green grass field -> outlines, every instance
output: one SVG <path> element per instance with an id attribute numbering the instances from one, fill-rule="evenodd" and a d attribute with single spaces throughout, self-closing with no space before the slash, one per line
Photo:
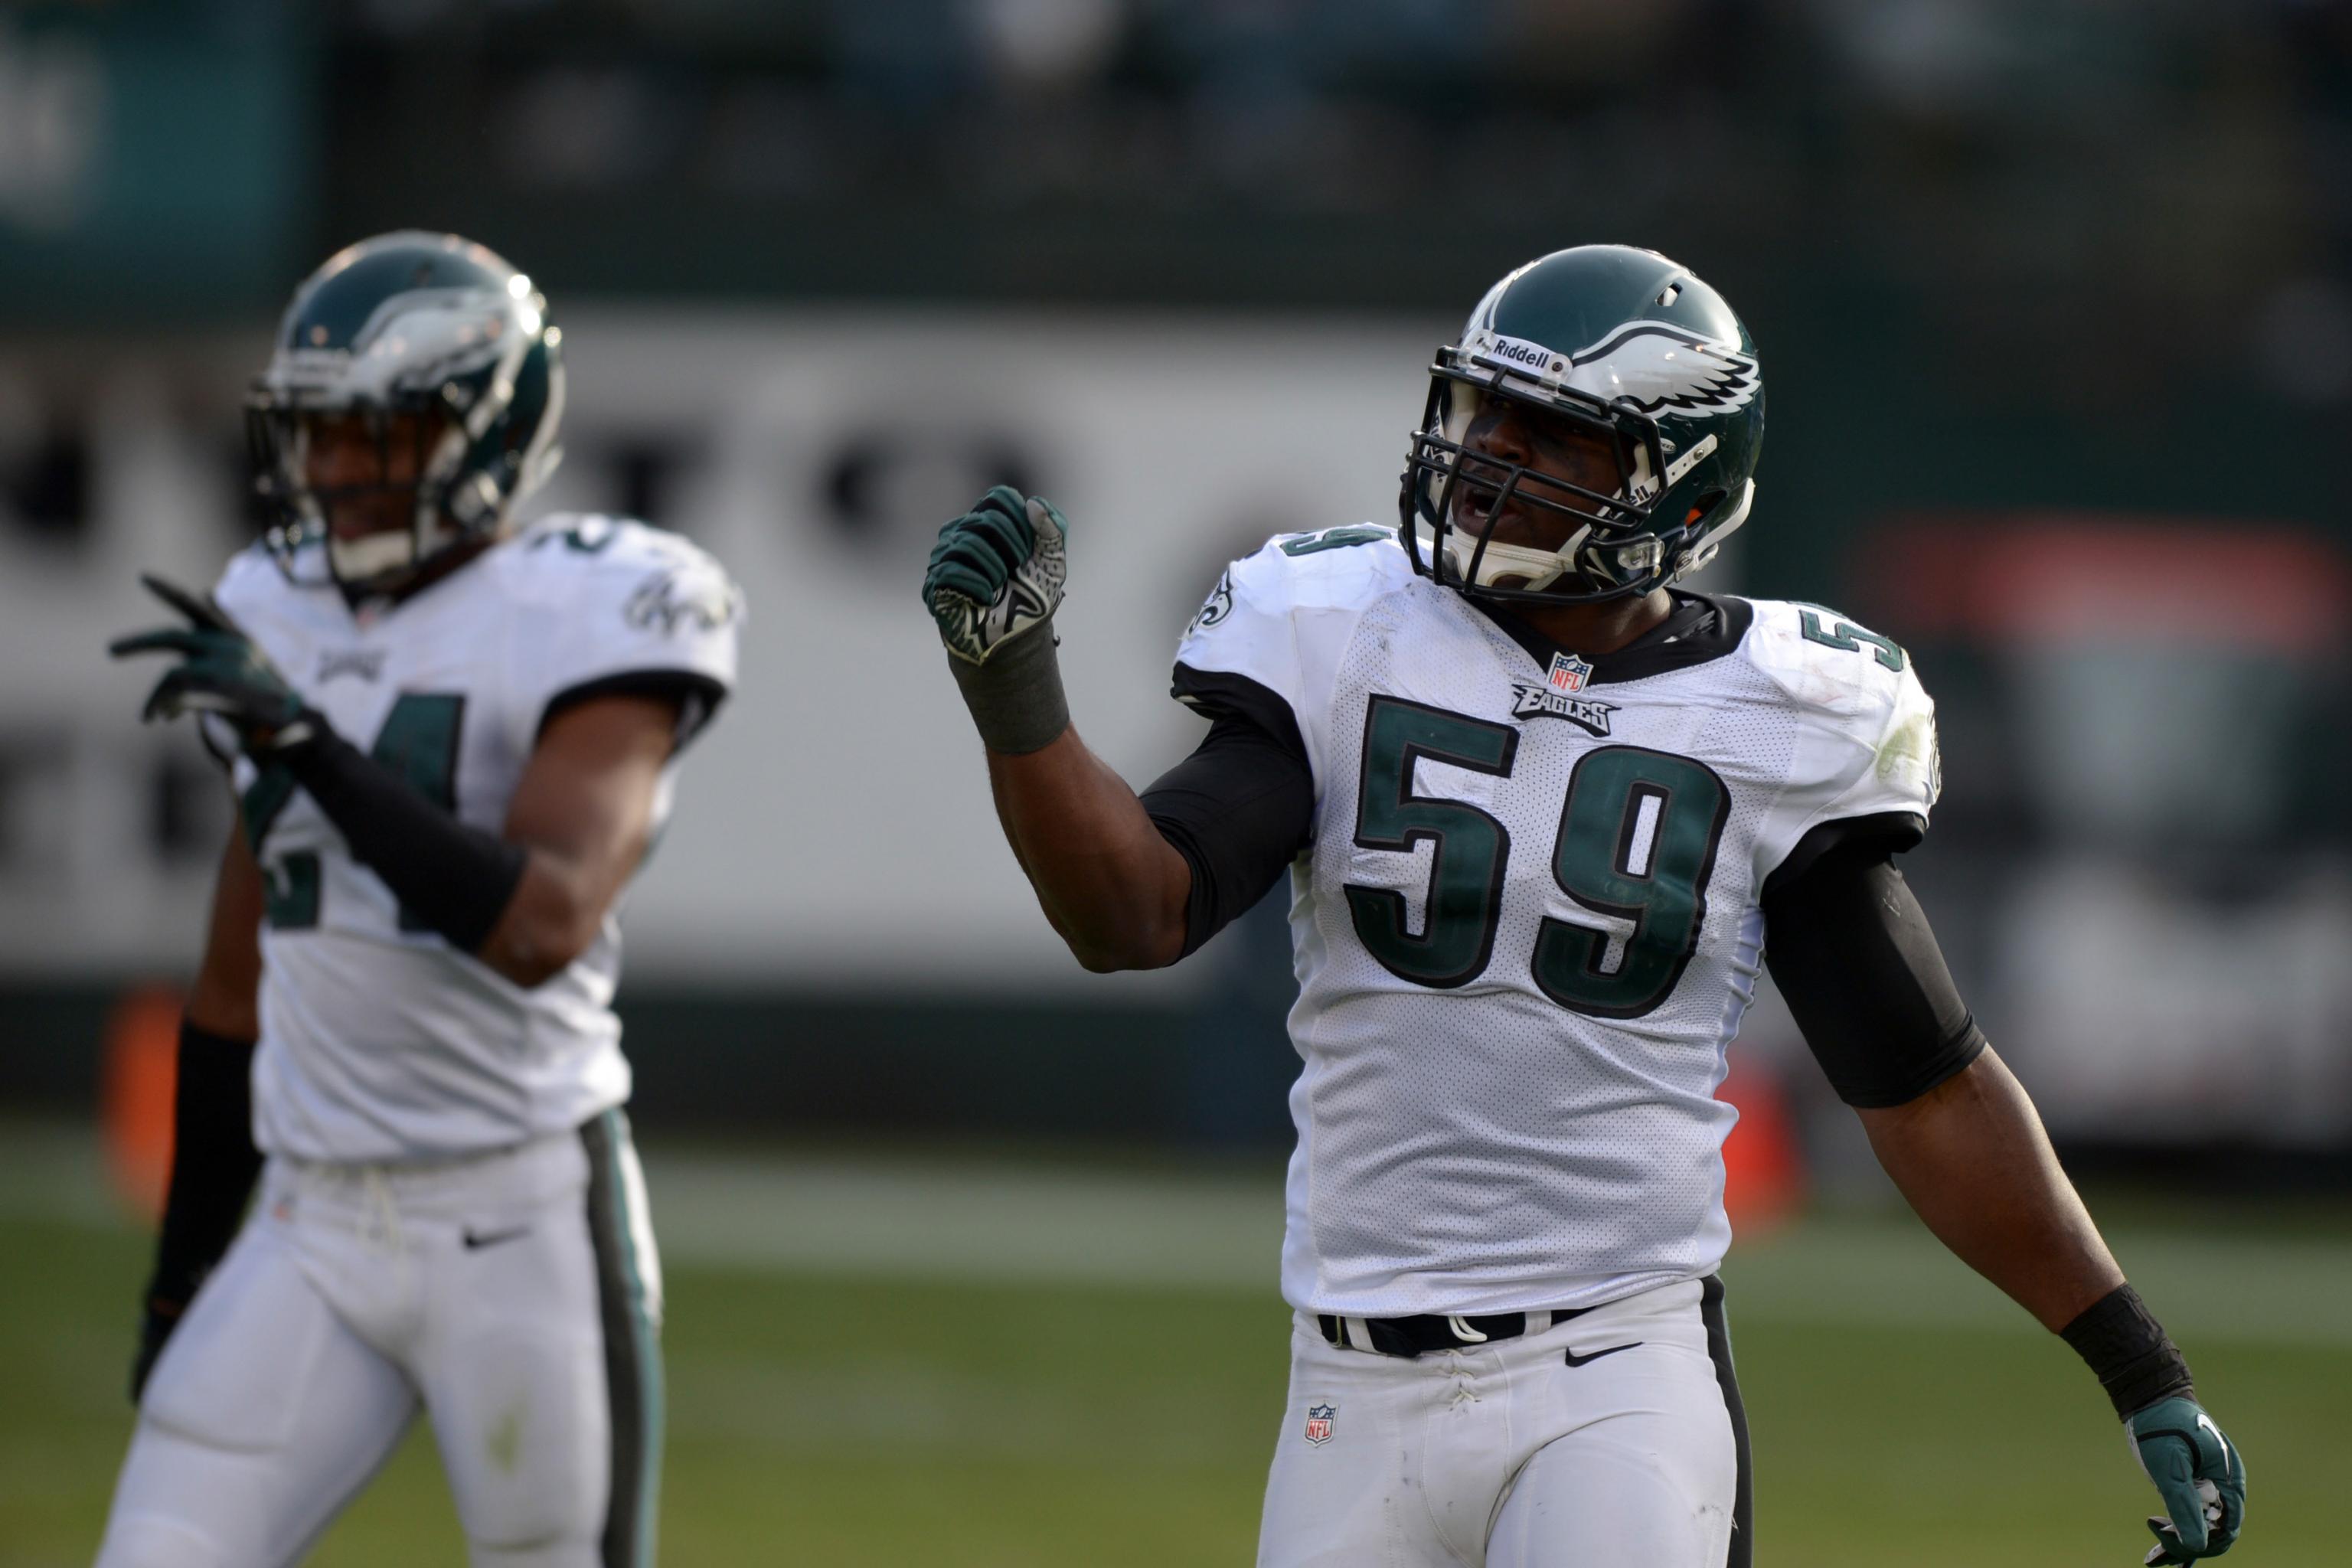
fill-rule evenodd
<path id="1" fill-rule="evenodd" d="M 673 1237 L 667 1352 L 671 1397 L 662 1538 L 668 1564 L 1077 1565 L 1246 1563 L 1283 1394 L 1286 1321 L 1271 1278 L 1276 1192 L 1260 1173 L 750 1162 L 649 1154 L 657 1217 Z M 1725 1276 L 1758 1461 L 1759 1563 L 1783 1567 L 2136 1564 L 2154 1497 L 2133 1466 L 2096 1387 L 2074 1358 L 1897 1220 L 1806 1224 L 1735 1257 Z M 2315 1565 L 2347 1561 L 2340 1504 L 2352 1467 L 2352 1255 L 2345 1226 L 2325 1216 L 2257 1238 L 2207 1225 L 2121 1230 L 2117 1248 L 2193 1356 L 2204 1394 L 2251 1458 L 2251 1530 L 2233 1563 Z M 70 1141 L 17 1134 L 0 1141 L 0 1255 L 11 1259 L 0 1301 L 0 1565 L 86 1563 L 131 1420 L 121 1389 L 145 1242 L 110 1214 Z M 312 1559 L 347 1567 L 462 1562 L 462 1548 L 429 1443 L 416 1435 Z"/>

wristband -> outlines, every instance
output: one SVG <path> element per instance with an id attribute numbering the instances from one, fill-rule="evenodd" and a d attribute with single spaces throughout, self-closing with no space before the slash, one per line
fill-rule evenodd
<path id="1" fill-rule="evenodd" d="M 2193 1382 L 2184 1357 L 2147 1310 L 2135 1289 L 2127 1283 L 2117 1287 L 2060 1330 L 2060 1336 L 2088 1363 L 2108 1394 L 2119 1417 L 2126 1417 L 2167 1396 L 2193 1397 Z"/>
<path id="2" fill-rule="evenodd" d="M 1003 755 L 1021 755 L 1039 751 L 1057 739 L 1069 727 L 1069 714 L 1060 676 L 1051 616 L 1035 626 L 997 647 L 984 661 L 975 664 L 950 653 L 949 665 L 986 748 Z"/>
<path id="3" fill-rule="evenodd" d="M 362 753 L 322 724 L 317 735 L 284 754 L 286 767 L 341 832 L 354 859 L 372 869 L 399 900 L 405 915 L 469 955 L 478 952 L 499 921 L 520 880 L 529 856 L 521 847 L 465 823 L 418 793 L 387 768 Z"/>

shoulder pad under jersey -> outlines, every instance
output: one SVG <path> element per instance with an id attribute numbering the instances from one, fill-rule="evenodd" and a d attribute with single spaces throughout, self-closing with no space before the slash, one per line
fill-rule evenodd
<path id="1" fill-rule="evenodd" d="M 1782 854 L 1817 825 L 1843 818 L 1902 813 L 1916 818 L 1921 832 L 1941 790 L 1934 706 L 1906 648 L 1823 605 L 1759 599 L 1745 651 L 1797 711 L 1799 726 L 1789 777 L 1768 836 Z"/>
<path id="2" fill-rule="evenodd" d="M 497 566 L 503 573 L 509 612 L 520 619 L 515 654 L 524 690 L 543 703 L 604 681 L 675 673 L 709 689 L 713 702 L 734 686 L 743 602 L 739 588 L 714 557 L 685 537 L 629 520 L 593 515 L 561 514 L 541 520 L 502 548 Z"/>
<path id="3" fill-rule="evenodd" d="M 1277 536 L 1227 568 L 1180 639 L 1172 690 L 1177 699 L 1210 714 L 1249 706 L 1250 694 L 1234 689 L 1236 679 L 1269 693 L 1290 712 L 1314 761 L 1318 748 L 1315 719 L 1331 686 L 1336 663 L 1360 613 L 1412 579 L 1412 571 L 1391 525 L 1364 524 Z"/>

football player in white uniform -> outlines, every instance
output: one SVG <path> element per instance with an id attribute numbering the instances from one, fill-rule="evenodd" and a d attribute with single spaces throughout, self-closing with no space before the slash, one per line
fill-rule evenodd
<path id="1" fill-rule="evenodd" d="M 1299 1056 L 1282 1288 L 1296 1314 L 1290 1397 L 1270 1477 L 1257 1559 L 1263 1568 L 1384 1564 L 1717 1568 L 1752 1561 L 1747 1442 L 1722 1305 L 1724 1058 L 1767 959 L 1810 1043 L 1897 1184 L 1938 1237 L 2082 1352 L 2102 1381 L 2166 1507 L 2151 1563 L 2220 1553 L 2242 1524 L 2243 1465 L 2196 1400 L 2186 1364 L 2123 1277 L 2053 1156 L 2035 1111 L 1971 1020 L 1892 855 L 1918 842 L 1939 787 L 1932 707 L 1903 648 L 1825 608 L 1675 589 L 1748 514 L 1763 416 L 1762 372 L 1745 327 L 1706 282 L 1654 252 L 1598 245 L 1543 257 L 1498 281 L 1437 360 L 1404 476 L 1400 523 L 1284 535 L 1228 570 L 1181 642 L 1174 693 L 1213 721 L 1199 749 L 1139 798 L 1071 730 L 1054 660 L 1066 530 L 1052 506 L 1001 489 L 943 530 L 924 588 L 983 742 L 1001 821 L 1049 920 L 1091 970 L 1161 966 L 1189 954 L 1289 871 L 1298 998 L 1289 1026 Z"/>
<path id="2" fill-rule="evenodd" d="M 132 1383 L 140 1415 L 98 1561 L 106 1568 L 260 1568 L 296 1562 L 389 1454 L 421 1407 L 430 1416 L 474 1563 L 566 1568 L 651 1563 L 661 1428 L 658 1270 L 623 1106 L 631 1085 L 612 1005 L 620 958 L 614 904 L 670 809 L 677 756 L 734 681 L 739 596 L 719 566 L 689 542 L 629 521 L 561 515 L 520 526 L 514 509 L 554 464 L 563 384 L 556 332 L 532 284 L 493 253 L 452 236 L 402 232 L 342 250 L 299 289 L 249 407 L 258 479 L 284 525 L 233 560 L 209 598 L 149 581 L 186 624 L 121 639 L 114 652 L 176 655 L 146 705 L 150 719 L 198 711 L 209 744 L 229 763 L 239 805 L 180 1043 L 175 1163 Z"/>

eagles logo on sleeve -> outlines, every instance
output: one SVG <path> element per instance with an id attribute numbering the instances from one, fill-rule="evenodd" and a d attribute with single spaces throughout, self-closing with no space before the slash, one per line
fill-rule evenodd
<path id="1" fill-rule="evenodd" d="M 1213 627 L 1221 623 L 1233 612 L 1233 594 L 1232 571 L 1228 569 L 1220 577 L 1216 584 L 1187 626 L 1187 634 Z"/>
<path id="2" fill-rule="evenodd" d="M 684 626 L 709 633 L 731 625 L 740 616 L 741 593 L 716 564 L 705 558 L 662 569 L 646 577 L 629 596 L 624 607 L 624 619 L 634 628 L 672 635 Z"/>

